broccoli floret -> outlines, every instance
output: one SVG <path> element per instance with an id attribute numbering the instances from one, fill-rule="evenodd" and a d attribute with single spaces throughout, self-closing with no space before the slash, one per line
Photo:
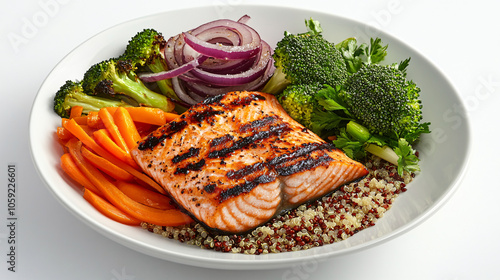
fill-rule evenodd
<path id="1" fill-rule="evenodd" d="M 278 100 L 284 109 L 292 118 L 306 127 L 311 129 L 311 119 L 316 107 L 318 106 L 316 100 L 313 96 L 324 86 L 317 84 L 302 84 L 294 85 L 292 84 L 285 88 L 277 97 Z"/>
<path id="2" fill-rule="evenodd" d="M 130 60 L 133 65 L 137 67 L 141 66 L 147 68 L 147 70 L 156 73 L 168 70 L 164 56 L 164 52 L 167 42 L 162 34 L 154 29 L 144 29 L 131 38 L 128 43 L 125 51 L 120 58 L 124 60 Z M 172 98 L 177 98 L 172 87 L 171 81 L 169 79 L 158 81 L 157 84 L 162 93 Z"/>
<path id="3" fill-rule="evenodd" d="M 93 96 L 84 93 L 81 82 L 79 82 L 68 80 L 60 88 L 56 93 L 54 100 L 53 109 L 61 118 L 69 118 L 71 108 L 74 106 L 83 106 L 83 113 L 86 114 L 91 111 L 99 111 L 99 109 L 106 107 L 126 107 L 130 105 L 120 100 L 115 100 Z"/>
<path id="4" fill-rule="evenodd" d="M 342 93 L 342 98 L 346 103 L 351 114 L 365 126 L 371 133 L 385 136 L 394 139 L 410 137 L 409 142 L 413 142 L 415 133 L 421 133 L 421 131 L 426 130 L 427 125 L 421 124 L 422 116 L 422 106 L 419 97 L 420 90 L 414 82 L 406 79 L 405 73 L 393 66 L 386 66 L 375 64 L 366 64 L 360 70 L 349 77 L 344 85 L 345 89 Z"/>
<path id="5" fill-rule="evenodd" d="M 175 105 L 165 96 L 149 89 L 139 78 L 134 71 L 136 69 L 129 60 L 110 59 L 95 64 L 88 69 L 84 75 L 82 82 L 82 86 L 85 93 L 106 96 L 116 96 L 120 95 L 131 98 L 141 106 L 156 107 L 168 112 L 173 110 Z"/>
<path id="6" fill-rule="evenodd" d="M 312 119 L 312 126 L 317 127 L 323 137 L 325 132 L 329 132 L 337 138 L 332 142 L 350 157 L 356 159 L 362 159 L 368 152 L 376 155 L 398 166 L 398 173 L 402 175 L 404 171 L 419 171 L 418 160 L 411 145 L 417 140 L 422 133 L 429 133 L 429 123 L 421 123 L 422 118 L 421 103 L 419 99 L 420 90 L 415 83 L 407 80 L 403 71 L 395 66 L 383 66 L 375 64 L 367 64 L 349 78 L 343 86 L 334 87 L 327 87 L 319 91 L 315 96 L 322 109 L 314 113 Z M 405 61 L 399 65 L 407 66 L 409 61 Z"/>
<path id="7" fill-rule="evenodd" d="M 347 77 L 347 72 L 345 64 L 340 51 L 336 49 L 335 45 L 324 38 L 321 34 L 322 30 L 318 22 L 311 19 L 305 22 L 309 32 L 298 34 L 293 34 L 286 32 L 283 38 L 278 42 L 273 54 L 274 63 L 276 68 L 273 75 L 264 87 L 262 91 L 273 94 L 276 94 L 284 90 L 289 84 L 326 84 L 334 86 L 343 83 Z"/>

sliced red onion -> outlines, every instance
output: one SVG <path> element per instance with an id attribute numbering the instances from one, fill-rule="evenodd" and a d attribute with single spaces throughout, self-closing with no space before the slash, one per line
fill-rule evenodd
<path id="1" fill-rule="evenodd" d="M 249 59 L 229 60 L 214 59 L 210 58 L 203 63 L 199 65 L 200 69 L 213 73 L 224 74 L 235 74 L 240 73 L 249 69 L 255 62 L 258 56 L 255 56 Z"/>
<path id="2" fill-rule="evenodd" d="M 179 82 L 180 82 L 177 77 L 175 77 L 171 79 L 172 81 L 172 85 L 175 92 L 181 101 L 185 102 L 190 105 L 193 105 L 197 103 L 197 101 L 190 97 L 185 91 Z"/>
<path id="3" fill-rule="evenodd" d="M 196 35 L 197 39 L 211 43 L 218 43 L 231 45 L 236 46 L 241 44 L 241 37 L 239 33 L 231 29 L 221 26 L 219 27 L 215 27 L 211 29 L 206 30 Z"/>
<path id="4" fill-rule="evenodd" d="M 199 57 L 183 65 L 171 70 L 154 73 L 140 74 L 139 77 L 145 82 L 156 82 L 161 80 L 170 79 L 178 76 L 182 74 L 190 71 L 194 69 L 205 60 L 208 58 L 205 56 L 199 56 Z"/>
<path id="5" fill-rule="evenodd" d="M 246 24 L 250 19 L 250 16 L 246 15 L 244 15 L 237 21 L 240 23 Z"/>
<path id="6" fill-rule="evenodd" d="M 191 72 L 194 76 L 206 81 L 210 84 L 224 86 L 233 86 L 242 85 L 253 81 L 259 77 L 266 71 L 267 65 L 271 60 L 271 53 L 269 45 L 263 41 L 262 46 L 262 53 L 260 56 L 260 58 L 254 66 L 243 72 L 236 74 L 229 75 L 227 74 L 221 74 L 211 73 L 198 68 L 192 69 Z"/>
<path id="7" fill-rule="evenodd" d="M 248 90 L 258 90 L 265 84 L 272 75 L 275 69 L 272 57 L 272 50 L 268 44 L 262 40 L 257 32 L 246 24 L 251 17 L 244 15 L 237 21 L 223 19 L 210 22 L 189 31 L 171 37 L 167 42 L 164 52 L 166 64 L 170 70 L 154 74 L 143 74 L 139 77 L 146 82 L 153 82 L 164 79 L 171 79 L 174 90 L 181 102 L 191 105 L 201 101 L 206 97 L 226 93 L 231 91 Z"/>
<path id="8" fill-rule="evenodd" d="M 196 51 L 204 55 L 211 57 L 223 59 L 248 59 L 255 55 L 259 52 L 260 48 L 260 39 L 256 40 L 252 40 L 252 42 L 243 45 L 231 46 L 219 44 L 215 44 L 204 41 L 193 35 L 186 32 L 183 33 L 185 43 Z"/>

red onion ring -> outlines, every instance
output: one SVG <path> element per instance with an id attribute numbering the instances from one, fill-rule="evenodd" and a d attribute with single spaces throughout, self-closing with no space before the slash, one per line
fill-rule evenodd
<path id="1" fill-rule="evenodd" d="M 271 59 L 271 55 L 270 48 L 268 44 L 264 42 L 262 51 L 260 58 L 254 66 L 243 72 L 236 74 L 231 75 L 211 73 L 203 70 L 199 68 L 192 69 L 191 73 L 195 76 L 209 83 L 214 85 L 227 86 L 233 86 L 242 85 L 253 81 L 259 77 L 263 74 L 268 64 Z"/>
<path id="2" fill-rule="evenodd" d="M 219 44 L 210 43 L 202 40 L 195 36 L 189 33 L 185 32 L 183 34 L 185 42 L 192 48 L 196 51 L 204 55 L 211 57 L 222 59 L 247 59 L 257 54 L 260 48 L 260 38 L 257 40 L 252 37 L 252 41 L 248 43 L 242 42 L 244 44 L 235 46 L 230 46 Z"/>
<path id="3" fill-rule="evenodd" d="M 208 58 L 205 56 L 199 56 L 198 58 L 193 60 L 174 69 L 166 71 L 159 72 L 157 73 L 152 73 L 140 74 L 140 78 L 145 82 L 156 82 L 161 80 L 170 79 L 178 76 L 182 74 L 190 71 L 194 69 L 204 61 Z"/>
<path id="4" fill-rule="evenodd" d="M 201 101 L 206 97 L 240 90 L 259 90 L 273 74 L 275 68 L 272 58 L 272 49 L 266 42 L 262 40 L 257 32 L 246 24 L 250 19 L 249 15 L 244 15 L 237 21 L 226 19 L 217 20 L 203 24 L 196 28 L 171 37 L 167 41 L 164 52 L 166 64 L 170 70 L 158 73 L 141 74 L 140 78 L 147 82 L 153 82 L 165 79 L 172 79 L 173 88 L 180 101 L 191 105 Z"/>

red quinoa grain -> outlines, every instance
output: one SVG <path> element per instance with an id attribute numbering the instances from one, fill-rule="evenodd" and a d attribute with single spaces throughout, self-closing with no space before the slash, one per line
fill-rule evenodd
<path id="1" fill-rule="evenodd" d="M 377 220 L 383 217 L 385 211 L 389 210 L 395 198 L 401 193 L 407 191 L 407 184 L 411 182 L 415 175 L 405 173 L 402 177 L 398 175 L 395 167 L 376 157 L 371 157 L 364 163 L 370 172 L 368 176 L 358 182 L 343 186 L 331 194 L 315 201 L 300 206 L 276 217 L 249 233 L 241 235 L 219 235 L 209 232 L 199 223 L 178 227 L 163 227 L 145 223 L 141 223 L 144 229 L 169 239 L 173 239 L 205 249 L 226 252 L 255 255 L 303 250 L 341 241 L 366 228 L 374 226 Z"/>

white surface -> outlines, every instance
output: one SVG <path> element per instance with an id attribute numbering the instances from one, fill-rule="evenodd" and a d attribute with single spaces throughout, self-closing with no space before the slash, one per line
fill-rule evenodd
<path id="1" fill-rule="evenodd" d="M 28 116 L 36 92 L 51 69 L 71 50 L 88 38 L 107 28 L 131 19 L 171 9 L 165 1 L 149 1 L 147 6 L 134 1 L 82 2 L 70 1 L 42 0 L 9 2 L 9 11 L 2 12 L 2 40 L 0 44 L 8 66 L 3 68 L 2 77 L 4 105 L 1 115 L 1 128 L 4 134 L 1 157 L 4 170 L 1 174 L 3 189 L 0 193 L 0 217 L 5 226 L 0 227 L 0 254 L 7 260 L 9 231 L 6 225 L 7 165 L 14 162 L 17 166 L 18 191 L 17 226 L 17 273 L 8 272 L 6 261 L 0 268 L 0 279 L 149 279 L 160 277 L 171 279 L 185 278 L 224 279 L 326 279 L 330 278 L 353 279 L 496 279 L 499 271 L 496 261 L 500 247 L 497 237 L 499 227 L 496 221 L 496 199 L 500 193 L 496 183 L 489 183 L 500 166 L 495 159 L 499 156 L 492 143 L 498 135 L 495 124 L 495 104 L 499 102 L 500 80 L 499 59 L 495 50 L 500 42 L 496 29 L 500 23 L 497 14 L 499 5 L 492 1 L 456 1 L 451 5 L 429 1 L 367 1 L 331 3 L 326 1 L 286 1 L 287 5 L 334 13 L 370 24 L 390 33 L 408 43 L 428 57 L 447 74 L 466 102 L 466 109 L 472 125 L 473 141 L 472 155 L 469 170 L 456 193 L 437 213 L 413 230 L 393 240 L 362 252 L 321 262 L 307 262 L 288 269 L 260 271 L 235 271 L 213 270 L 175 264 L 144 255 L 110 241 L 78 220 L 57 202 L 38 177 L 31 161 L 28 148 Z M 217 13 L 222 14 L 247 1 L 219 1 L 210 2 Z M 201 1 L 186 1 L 175 4 L 175 8 L 195 6 Z M 17 37 L 17 44 L 9 40 Z M 109 12 L 116 7 L 121 7 L 115 12 Z"/>

